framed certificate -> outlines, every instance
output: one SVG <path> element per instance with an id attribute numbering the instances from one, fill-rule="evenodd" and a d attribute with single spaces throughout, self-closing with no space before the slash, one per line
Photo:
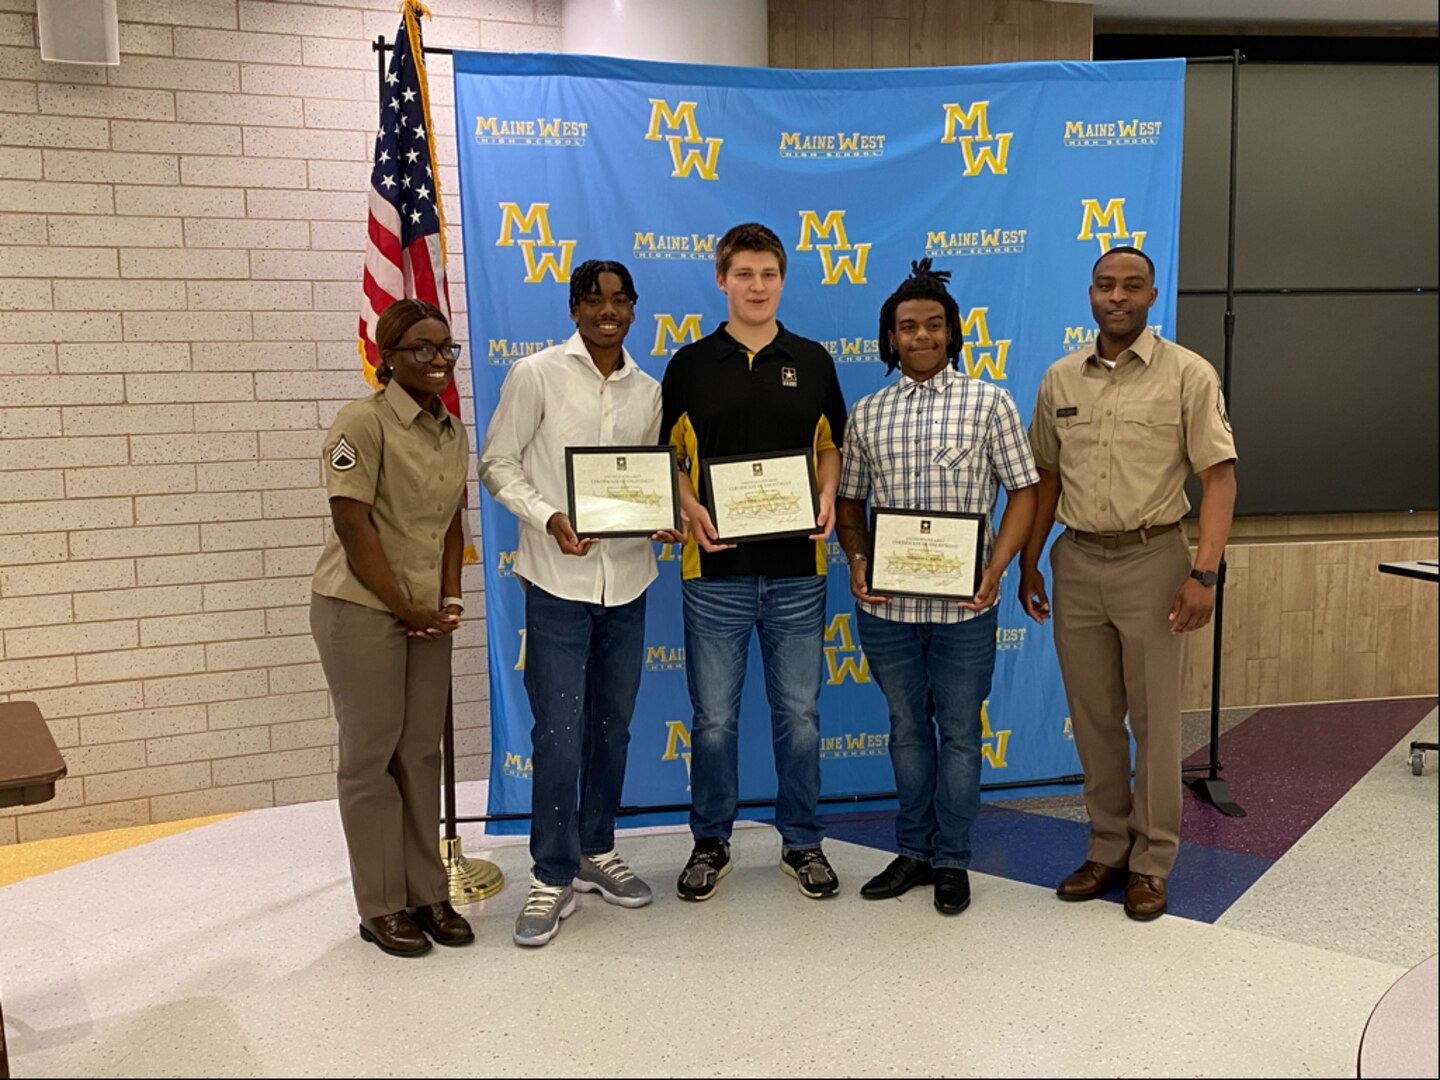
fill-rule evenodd
<path id="1" fill-rule="evenodd" d="M 812 451 L 808 449 L 707 459 L 702 461 L 705 477 L 706 504 L 721 542 L 728 543 L 806 536 L 816 533 L 818 506 Z"/>
<path id="2" fill-rule="evenodd" d="M 673 447 L 651 446 L 566 447 L 566 466 L 568 513 L 577 538 L 636 538 L 679 527 L 677 466 Z"/>
<path id="3" fill-rule="evenodd" d="M 985 521 L 984 514 L 880 508 L 872 507 L 870 528 L 872 544 L 867 566 L 867 586 L 875 596 L 918 596 L 962 600 L 972 600 L 981 582 Z"/>

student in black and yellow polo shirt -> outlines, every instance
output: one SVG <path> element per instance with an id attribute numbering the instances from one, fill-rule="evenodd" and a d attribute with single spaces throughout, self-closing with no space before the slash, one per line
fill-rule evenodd
<path id="1" fill-rule="evenodd" d="M 729 842 L 738 802 L 738 718 L 751 633 L 759 631 L 779 782 L 775 821 L 782 840 L 781 866 L 811 899 L 835 895 L 839 883 L 821 849 L 823 831 L 816 812 L 820 786 L 818 713 L 826 589 L 826 541 L 832 528 L 846 410 L 832 358 L 821 345 L 789 332 L 775 320 L 787 262 L 783 244 L 769 228 L 752 222 L 731 228 L 716 247 L 716 282 L 728 300 L 728 320 L 708 336 L 678 351 L 664 372 L 662 436 L 677 448 L 681 463 L 681 500 L 692 526 L 684 551 L 682 588 L 688 685 L 693 709 L 691 827 L 696 846 L 676 886 L 681 900 L 707 900 L 730 868 Z M 722 545 L 705 505 L 701 463 L 712 457 L 814 448 L 819 505 L 815 535 L 805 538 Z"/>

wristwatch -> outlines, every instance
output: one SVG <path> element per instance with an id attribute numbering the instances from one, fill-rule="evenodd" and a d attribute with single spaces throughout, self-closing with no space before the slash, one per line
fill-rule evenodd
<path id="1" fill-rule="evenodd" d="M 853 566 L 856 562 L 868 561 L 868 555 L 863 552 L 852 555 L 847 554 L 847 560 L 848 564 Z"/>
<path id="2" fill-rule="evenodd" d="M 1218 572 L 1209 570 L 1192 569 L 1189 576 L 1198 581 L 1204 586 L 1208 588 L 1212 588 L 1216 586 L 1219 580 Z"/>

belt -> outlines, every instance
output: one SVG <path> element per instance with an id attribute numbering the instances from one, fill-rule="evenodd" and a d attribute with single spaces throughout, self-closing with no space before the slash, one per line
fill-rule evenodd
<path id="1" fill-rule="evenodd" d="M 1101 546 L 1106 549 L 1114 549 L 1147 543 L 1150 537 L 1171 532 L 1180 528 L 1180 521 L 1167 524 L 1114 533 L 1096 533 L 1079 531 L 1072 528 L 1067 529 L 1075 539 Z"/>

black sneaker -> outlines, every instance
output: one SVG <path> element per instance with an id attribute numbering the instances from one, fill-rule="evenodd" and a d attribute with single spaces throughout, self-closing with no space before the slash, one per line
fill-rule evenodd
<path id="1" fill-rule="evenodd" d="M 731 864 L 728 841 L 720 838 L 697 839 L 691 855 L 677 882 L 677 893 L 680 899 L 695 902 L 707 900 L 715 893 L 719 880 L 730 872 Z"/>
<path id="2" fill-rule="evenodd" d="M 800 890 L 805 896 L 818 899 L 834 896 L 838 891 L 838 878 L 821 849 L 817 848 L 793 850 L 782 847 L 781 867 L 788 875 L 796 879 Z"/>

